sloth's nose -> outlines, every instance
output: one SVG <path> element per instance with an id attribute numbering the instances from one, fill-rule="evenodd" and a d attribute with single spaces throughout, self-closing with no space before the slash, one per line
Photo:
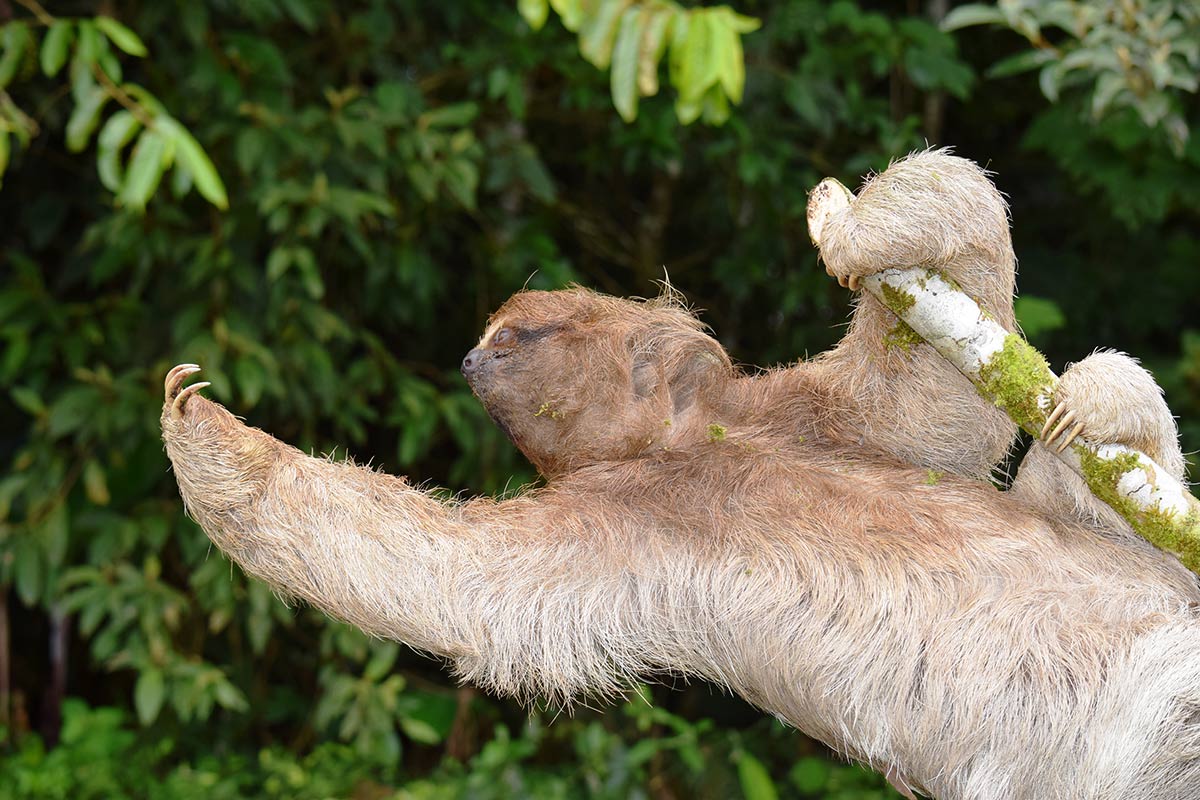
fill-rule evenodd
<path id="1" fill-rule="evenodd" d="M 465 378 L 469 378 L 477 371 L 479 366 L 483 360 L 484 354 L 481 349 L 475 348 L 468 353 L 463 360 L 461 367 L 461 371 Z"/>

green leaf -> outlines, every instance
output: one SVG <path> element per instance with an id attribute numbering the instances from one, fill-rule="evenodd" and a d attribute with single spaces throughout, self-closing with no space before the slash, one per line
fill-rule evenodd
<path id="1" fill-rule="evenodd" d="M 2 186 L 2 180 L 10 159 L 10 151 L 11 143 L 7 131 L 0 130 L 0 186 Z"/>
<path id="2" fill-rule="evenodd" d="M 305 32 L 312 33 L 318 26 L 319 22 L 313 10 L 312 3 L 308 0 L 279 0 L 280 4 L 284 7 L 288 14 Z"/>
<path id="3" fill-rule="evenodd" d="M 131 30 L 111 17 L 99 16 L 94 19 L 95 26 L 105 34 L 111 42 L 127 54 L 137 57 L 144 57 L 148 55 L 148 51 L 140 38 Z"/>
<path id="4" fill-rule="evenodd" d="M 144 210 L 146 203 L 154 193 L 163 175 L 168 148 L 166 139 L 155 130 L 145 130 L 140 136 L 132 154 L 125 182 L 118 197 L 119 202 L 123 205 L 138 211 Z"/>
<path id="5" fill-rule="evenodd" d="M 109 99 L 108 94 L 100 87 L 93 84 L 91 88 L 82 98 L 78 99 L 66 126 L 66 143 L 69 151 L 78 153 L 86 148 L 91 135 L 97 127 L 102 109 Z"/>
<path id="6" fill-rule="evenodd" d="M 1014 309 L 1019 325 L 1027 339 L 1032 339 L 1044 333 L 1065 327 L 1067 320 L 1057 303 L 1049 299 L 1028 295 L 1023 295 L 1015 300 Z"/>
<path id="7" fill-rule="evenodd" d="M 743 52 L 740 37 L 733 27 L 731 18 L 734 14 L 727 8 L 722 7 L 714 10 L 711 15 L 713 43 L 715 51 L 713 58 L 719 72 L 719 80 L 729 100 L 736 104 L 742 101 L 745 79 L 745 69 Z"/>
<path id="8" fill-rule="evenodd" d="M 233 370 L 234 377 L 247 408 L 253 408 L 261 398 L 265 387 L 266 376 L 263 369 L 256 359 L 249 357 L 242 357 L 235 362 Z"/>
<path id="9" fill-rule="evenodd" d="M 583 0 L 549 0 L 551 6 L 559 16 L 565 28 L 572 32 L 578 32 L 584 20 Z"/>
<path id="10" fill-rule="evenodd" d="M 435 745 L 440 743 L 443 738 L 433 726 L 424 721 L 404 716 L 400 721 L 400 726 L 403 732 L 413 740 L 426 745 Z"/>
<path id="11" fill-rule="evenodd" d="M 158 121 L 162 133 L 173 140 L 179 165 L 191 173 L 200 194 L 217 208 L 224 210 L 228 208 L 228 199 L 225 187 L 209 157 L 192 134 L 174 119 L 169 117 L 162 117 Z"/>
<path id="12" fill-rule="evenodd" d="M 727 14 L 730 27 L 738 34 L 746 34 L 751 33 L 760 29 L 762 25 L 761 19 L 736 13 L 726 5 L 720 8 Z"/>
<path id="13" fill-rule="evenodd" d="M 943 19 L 940 25 L 941 29 L 947 32 L 970 26 L 989 24 L 1004 24 L 1006 19 L 1003 13 L 996 7 L 982 4 L 969 4 L 952 9 Z"/>
<path id="14" fill-rule="evenodd" d="M 61 393 L 53 402 L 48 412 L 47 433 L 54 438 L 59 438 L 77 430 L 94 416 L 98 399 L 96 389 L 88 385 L 76 385 Z"/>
<path id="15" fill-rule="evenodd" d="M 646 12 L 636 7 L 631 7 L 624 12 L 620 20 L 619 30 L 613 51 L 610 84 L 614 105 L 620 116 L 627 122 L 632 122 L 637 117 L 638 90 L 637 81 L 640 48 Z"/>
<path id="16" fill-rule="evenodd" d="M 93 504 L 101 506 L 107 505 L 110 501 L 110 494 L 107 483 L 105 472 L 97 460 L 93 458 L 87 461 L 81 473 L 86 495 Z"/>
<path id="17" fill-rule="evenodd" d="M 991 66 L 986 73 L 987 77 L 992 78 L 1006 77 L 1035 69 L 1049 63 L 1057 58 L 1056 52 L 1048 48 L 1040 48 L 1027 51 L 1005 58 Z"/>
<path id="18" fill-rule="evenodd" d="M 134 703 L 139 720 L 143 726 L 148 726 L 158 717 L 166 696 L 165 680 L 162 671 L 156 668 L 148 668 L 141 673 L 136 683 L 134 691 Z"/>
<path id="19" fill-rule="evenodd" d="M 14 563 L 13 568 L 15 586 L 18 596 L 26 606 L 32 606 L 36 604 L 41 594 L 43 573 L 42 554 L 34 541 L 28 535 L 19 538 L 13 550 Z"/>
<path id="20" fill-rule="evenodd" d="M 789 777 L 793 785 L 803 794 L 817 796 L 827 788 L 832 771 L 828 762 L 821 758 L 811 756 L 799 759 L 789 772 Z"/>
<path id="21" fill-rule="evenodd" d="M 1103 72 L 1096 81 L 1092 99 L 1092 115 L 1098 118 L 1103 115 L 1113 101 L 1127 86 L 1126 80 L 1123 74 L 1115 72 Z"/>
<path id="22" fill-rule="evenodd" d="M 418 117 L 418 126 L 424 128 L 461 128 L 470 124 L 476 117 L 479 109 L 477 104 L 473 102 L 464 102 L 444 106 L 427 111 Z"/>
<path id="23" fill-rule="evenodd" d="M 673 20 L 680 12 L 673 9 L 654 7 L 649 9 L 638 57 L 638 89 L 641 95 L 649 97 L 657 93 L 659 88 L 658 74 L 660 61 L 665 51 L 668 41 L 667 33 Z"/>
<path id="24" fill-rule="evenodd" d="M 45 414 L 47 410 L 45 405 L 36 391 L 29 387 L 21 386 L 13 388 L 10 393 L 13 400 L 18 406 L 33 415 L 38 416 Z"/>
<path id="25" fill-rule="evenodd" d="M 444 177 L 444 185 L 453 197 L 466 209 L 473 210 L 476 204 L 475 196 L 479 178 L 478 167 L 473 162 L 463 159 L 447 162 Z"/>
<path id="26" fill-rule="evenodd" d="M 103 52 L 107 50 L 107 44 L 92 20 L 80 20 L 78 24 L 78 42 L 75 52 L 75 58 L 86 73 L 91 67 L 98 60 Z"/>
<path id="27" fill-rule="evenodd" d="M 57 502 L 38 528 L 38 534 L 42 541 L 43 549 L 48 565 L 56 568 L 62 566 L 68 549 L 70 528 L 68 510 L 65 502 Z"/>
<path id="28" fill-rule="evenodd" d="M 32 46 L 33 40 L 26 23 L 18 21 L 13 21 L 4 26 L 0 38 L 0 44 L 3 48 L 0 52 L 0 89 L 4 88 L 12 81 L 21 65 L 27 47 Z"/>
<path id="29" fill-rule="evenodd" d="M 1039 87 L 1046 98 L 1052 103 L 1057 101 L 1059 94 L 1059 89 L 1062 71 L 1060 63 L 1049 63 L 1039 72 Z"/>
<path id="30" fill-rule="evenodd" d="M 97 169 L 102 184 L 113 193 L 119 192 L 124 178 L 124 172 L 121 162 L 121 151 L 141 128 L 141 124 L 129 111 L 122 109 L 111 116 L 101 130 L 97 140 Z"/>
<path id="31" fill-rule="evenodd" d="M 292 263 L 293 259 L 292 248 L 280 246 L 273 249 L 268 256 L 266 263 L 266 273 L 268 280 L 275 282 L 284 275 Z"/>
<path id="32" fill-rule="evenodd" d="M 691 22 L 691 14 L 682 11 L 674 14 L 669 33 L 669 79 L 672 85 L 678 90 L 682 77 L 687 38 Z"/>
<path id="33" fill-rule="evenodd" d="M 74 27 L 69 21 L 57 20 L 50 28 L 43 41 L 40 53 L 40 65 L 43 72 L 47 77 L 52 77 L 58 73 L 66 62 L 70 43 L 74 34 Z"/>
<path id="34" fill-rule="evenodd" d="M 683 52 L 679 79 L 675 82 L 675 86 L 683 102 L 691 104 L 700 103 L 710 86 L 717 82 L 720 70 L 720 64 L 715 56 L 714 49 L 712 16 L 709 11 L 701 9 L 690 12 L 686 40 L 683 45 Z"/>
<path id="35" fill-rule="evenodd" d="M 300 276 L 301 282 L 309 296 L 315 300 L 319 300 L 324 295 L 325 289 L 316 260 L 309 248 L 299 246 L 292 249 L 292 259 Z"/>
<path id="36" fill-rule="evenodd" d="M 765 766 L 756 758 L 742 750 L 737 758 L 737 767 L 739 782 L 746 800 L 777 800 L 778 794 L 775 786 Z"/>
<path id="37" fill-rule="evenodd" d="M 539 31 L 544 25 L 548 17 L 549 9 L 549 5 L 548 0 L 518 0 L 518 11 L 521 16 L 534 31 Z"/>
<path id="38" fill-rule="evenodd" d="M 600 0 L 599 7 L 590 13 L 586 13 L 579 31 L 580 51 L 584 58 L 598 68 L 606 70 L 611 62 L 613 47 L 621 14 L 633 0 Z"/>
<path id="39" fill-rule="evenodd" d="M 250 707 L 243 692 L 227 680 L 223 679 L 215 683 L 214 692 L 217 703 L 224 708 L 234 711 L 245 711 Z"/>

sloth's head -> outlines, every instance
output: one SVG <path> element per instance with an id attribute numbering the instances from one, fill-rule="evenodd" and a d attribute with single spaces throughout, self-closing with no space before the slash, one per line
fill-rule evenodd
<path id="1" fill-rule="evenodd" d="M 577 288 L 551 292 L 527 291 L 513 296 L 492 316 L 478 345 L 464 359 L 461 372 L 497 424 L 545 477 L 553 477 L 587 464 L 629 459 L 666 446 L 684 446 L 695 428 L 697 407 L 728 381 L 733 371 L 727 354 L 672 293 L 649 301 L 620 299 Z"/>

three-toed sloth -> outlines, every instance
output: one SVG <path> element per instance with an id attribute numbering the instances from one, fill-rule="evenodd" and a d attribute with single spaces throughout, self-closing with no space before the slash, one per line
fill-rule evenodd
<path id="1" fill-rule="evenodd" d="M 640 303 L 576 290 L 519 293 L 498 311 L 462 369 L 491 415 L 547 478 L 545 486 L 506 500 L 443 501 L 385 473 L 301 454 L 181 385 L 194 368 L 184 365 L 168 375 L 162 430 L 187 508 L 217 545 L 252 574 L 366 630 L 447 658 L 462 678 L 503 693 L 560 700 L 619 692 L 637 677 L 670 672 L 714 680 L 832 747 L 938 798 L 1186 798 L 1200 786 L 1200 591 L 1193 576 L 1172 559 L 1124 534 L 1118 521 L 1053 502 L 1053 484 L 1070 478 L 1031 463 L 1008 494 L 981 480 L 1009 445 L 1014 427 L 927 346 L 893 347 L 884 340 L 897 322 L 881 304 L 864 296 L 843 343 L 815 360 L 755 375 L 739 371 L 693 316 L 670 297 Z M 978 167 L 942 152 L 925 152 L 898 163 L 872 181 L 822 238 L 823 257 L 842 280 L 897 264 L 942 269 L 1011 330 L 1013 265 L 1005 203 Z M 1106 407 L 1088 404 L 1086 387 L 1065 399 L 1090 428 L 1105 425 Z M 1154 442 L 1177 453 L 1170 416 L 1122 410 L 1159 427 Z M 1152 384 L 1136 400 L 1161 403 Z"/>

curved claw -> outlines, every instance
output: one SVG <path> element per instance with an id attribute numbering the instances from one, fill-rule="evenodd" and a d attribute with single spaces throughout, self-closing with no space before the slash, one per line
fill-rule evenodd
<path id="1" fill-rule="evenodd" d="M 860 278 L 854 275 L 850 275 L 848 279 L 848 288 L 853 291 L 858 291 L 860 287 Z"/>
<path id="2" fill-rule="evenodd" d="M 1056 450 L 1060 453 L 1064 451 L 1084 429 L 1084 423 L 1078 423 L 1069 433 Z"/>
<path id="3" fill-rule="evenodd" d="M 202 389 L 210 385 L 210 382 L 205 381 L 192 384 L 181 390 L 172 403 L 172 414 L 177 417 L 182 417 L 185 405 L 188 399 Z"/>
<path id="4" fill-rule="evenodd" d="M 178 365 L 171 369 L 167 374 L 164 381 L 164 388 L 166 399 L 171 400 L 178 393 L 183 382 L 188 376 L 200 371 L 199 365 L 187 363 Z"/>
<path id="5" fill-rule="evenodd" d="M 1055 406 L 1049 415 L 1044 425 L 1039 434 L 1039 438 L 1045 439 L 1048 433 L 1054 425 L 1067 409 L 1065 405 L 1060 404 Z"/>
<path id="6" fill-rule="evenodd" d="M 1069 429 L 1076 419 L 1076 413 L 1072 410 L 1067 410 L 1058 421 L 1056 426 L 1047 435 L 1043 437 L 1044 443 L 1049 446 L 1060 436 Z"/>

